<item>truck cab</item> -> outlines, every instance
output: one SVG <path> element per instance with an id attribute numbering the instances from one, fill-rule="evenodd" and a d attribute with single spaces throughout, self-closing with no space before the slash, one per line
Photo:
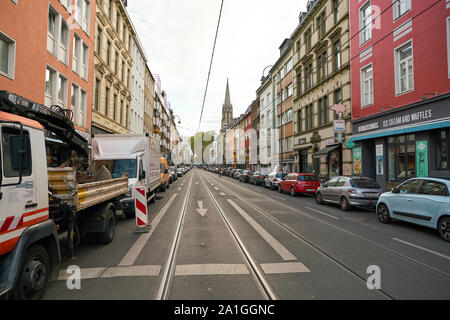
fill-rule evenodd
<path id="1" fill-rule="evenodd" d="M 55 277 L 60 259 L 59 246 L 55 224 L 49 218 L 48 181 L 45 148 L 44 132 L 43 128 L 38 122 L 12 114 L 0 112 L 0 298 L 16 287 L 13 293 L 15 298 L 23 299 L 36 298 L 42 294 L 48 277 Z M 21 273 L 21 277 L 17 276 L 17 269 L 29 269 L 29 273 Z M 31 285 L 35 290 L 25 290 L 26 284 Z M 34 241 L 40 239 L 38 243 Z"/>

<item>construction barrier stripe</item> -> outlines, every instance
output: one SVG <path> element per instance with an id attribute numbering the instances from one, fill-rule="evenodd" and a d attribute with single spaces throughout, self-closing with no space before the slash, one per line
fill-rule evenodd
<path id="1" fill-rule="evenodd" d="M 136 188 L 135 197 L 135 208 L 136 224 L 138 227 L 141 226 L 146 226 L 148 223 L 147 208 L 146 203 L 146 193 L 144 188 Z"/>

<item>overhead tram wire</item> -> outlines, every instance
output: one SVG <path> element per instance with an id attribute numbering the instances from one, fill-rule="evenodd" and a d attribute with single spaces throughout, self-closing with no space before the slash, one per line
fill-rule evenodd
<path id="1" fill-rule="evenodd" d="M 204 108 L 206 97 L 210 76 L 212 66 L 214 55 L 217 39 L 220 24 L 223 6 L 224 0 L 222 0 L 219 14 L 217 26 L 215 36 L 213 48 L 211 57 L 206 86 L 204 94 L 201 112 L 198 129 L 197 131 L 200 131 L 200 129 Z"/>

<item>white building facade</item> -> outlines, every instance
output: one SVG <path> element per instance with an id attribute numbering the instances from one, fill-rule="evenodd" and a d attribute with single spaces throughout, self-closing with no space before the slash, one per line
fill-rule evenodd
<path id="1" fill-rule="evenodd" d="M 131 96 L 130 113 L 129 117 L 130 121 L 130 133 L 139 134 L 144 134 L 144 121 L 145 99 L 145 67 L 148 59 L 138 37 L 136 35 L 132 41 L 132 52 L 133 66 L 132 66 L 130 83 L 131 87 Z"/>

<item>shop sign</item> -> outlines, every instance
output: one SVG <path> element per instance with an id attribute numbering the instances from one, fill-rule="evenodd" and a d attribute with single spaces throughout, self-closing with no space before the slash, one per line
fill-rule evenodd
<path id="1" fill-rule="evenodd" d="M 427 141 L 425 140 L 423 141 L 417 141 L 416 144 L 416 159 L 417 177 L 427 177 L 428 175 L 428 160 Z"/>
<path id="2" fill-rule="evenodd" d="M 420 105 L 413 107 L 405 107 L 400 109 L 400 111 L 393 112 L 389 112 L 378 117 L 363 121 L 354 121 L 353 126 L 353 133 L 354 135 L 367 133 L 379 130 L 391 129 L 403 126 L 423 123 L 424 122 L 435 121 L 449 117 L 448 116 L 448 99 L 441 99 L 441 100 L 430 103 L 425 102 Z"/>
<path id="3" fill-rule="evenodd" d="M 361 175 L 362 173 L 362 148 L 360 147 L 356 148 L 354 148 L 352 149 L 353 153 L 353 174 L 357 175 Z"/>
<path id="4" fill-rule="evenodd" d="M 337 132 L 345 132 L 345 120 L 334 120 L 334 131 Z"/>

